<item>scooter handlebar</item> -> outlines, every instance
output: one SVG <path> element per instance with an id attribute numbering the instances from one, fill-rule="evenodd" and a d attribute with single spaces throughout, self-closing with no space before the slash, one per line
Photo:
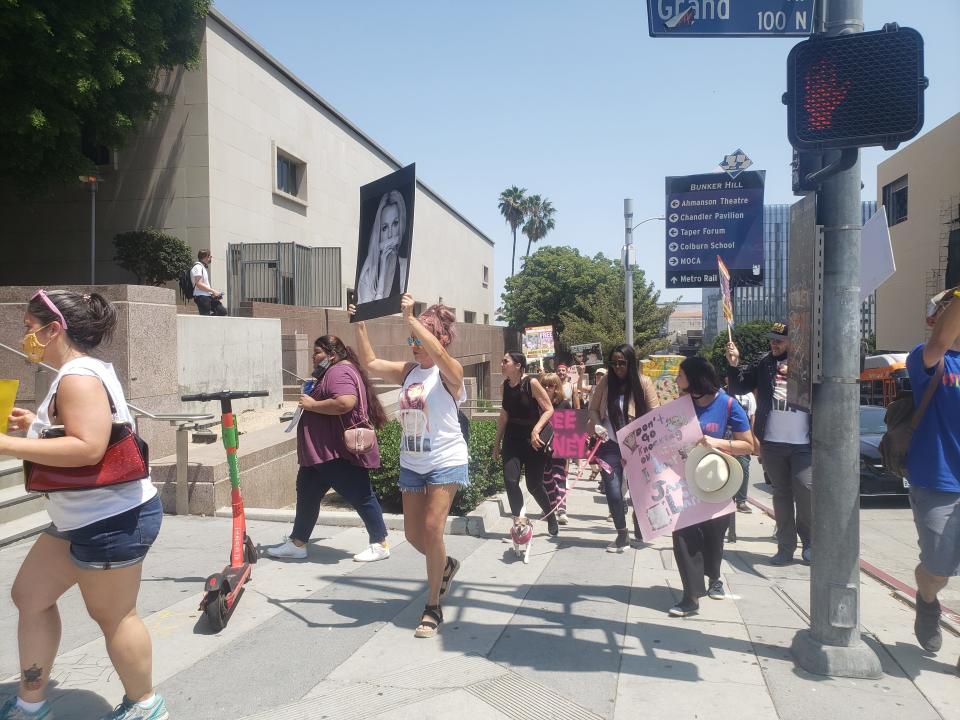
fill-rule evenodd
<path id="1" fill-rule="evenodd" d="M 185 402 L 197 401 L 200 402 L 217 401 L 239 399 L 255 397 L 265 397 L 269 396 L 269 391 L 261 390 L 255 391 L 223 391 L 215 393 L 202 393 L 185 395 L 181 396 L 181 400 Z"/>

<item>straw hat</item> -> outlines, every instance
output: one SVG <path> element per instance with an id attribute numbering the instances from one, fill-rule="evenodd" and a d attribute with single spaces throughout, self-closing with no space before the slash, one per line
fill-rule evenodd
<path id="1" fill-rule="evenodd" d="M 743 469 L 734 457 L 698 443 L 688 454 L 684 471 L 686 481 L 691 493 L 701 501 L 709 503 L 722 503 L 732 499 L 741 486 L 743 478 Z"/>

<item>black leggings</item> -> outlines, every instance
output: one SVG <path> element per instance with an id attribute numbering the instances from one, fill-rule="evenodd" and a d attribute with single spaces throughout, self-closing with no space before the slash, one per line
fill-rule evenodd
<path id="1" fill-rule="evenodd" d="M 707 589 L 704 580 L 705 576 L 712 582 L 719 579 L 722 559 L 724 538 L 731 516 L 726 514 L 673 532 L 673 548 L 677 569 L 681 577 L 684 601 L 696 601 L 707 593 Z"/>
<path id="2" fill-rule="evenodd" d="M 550 512 L 552 507 L 543 483 L 544 469 L 550 457 L 548 453 L 536 450 L 531 446 L 528 438 L 522 439 L 504 438 L 502 452 L 504 481 L 512 515 L 518 516 L 523 508 L 523 494 L 519 486 L 521 473 L 525 476 L 527 488 L 544 513 Z"/>

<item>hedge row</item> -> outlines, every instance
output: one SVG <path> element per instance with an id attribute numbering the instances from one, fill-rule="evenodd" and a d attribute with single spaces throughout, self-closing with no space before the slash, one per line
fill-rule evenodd
<path id="1" fill-rule="evenodd" d="M 469 469 L 470 486 L 458 492 L 450 513 L 463 516 L 478 506 L 485 498 L 504 490 L 502 464 L 493 458 L 493 445 L 496 434 L 496 422 L 491 420 L 470 420 Z M 399 472 L 400 424 L 394 419 L 377 432 L 381 458 L 381 467 L 371 472 L 373 486 L 386 512 L 400 512 L 402 505 L 401 495 L 398 485 Z"/>

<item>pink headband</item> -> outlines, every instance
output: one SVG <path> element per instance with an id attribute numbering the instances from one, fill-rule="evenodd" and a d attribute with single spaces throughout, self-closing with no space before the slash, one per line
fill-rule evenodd
<path id="1" fill-rule="evenodd" d="M 47 295 L 43 289 L 39 289 L 29 300 L 32 301 L 38 297 L 42 300 L 47 307 L 49 309 L 57 316 L 64 330 L 66 330 L 68 326 L 63 314 Z"/>

